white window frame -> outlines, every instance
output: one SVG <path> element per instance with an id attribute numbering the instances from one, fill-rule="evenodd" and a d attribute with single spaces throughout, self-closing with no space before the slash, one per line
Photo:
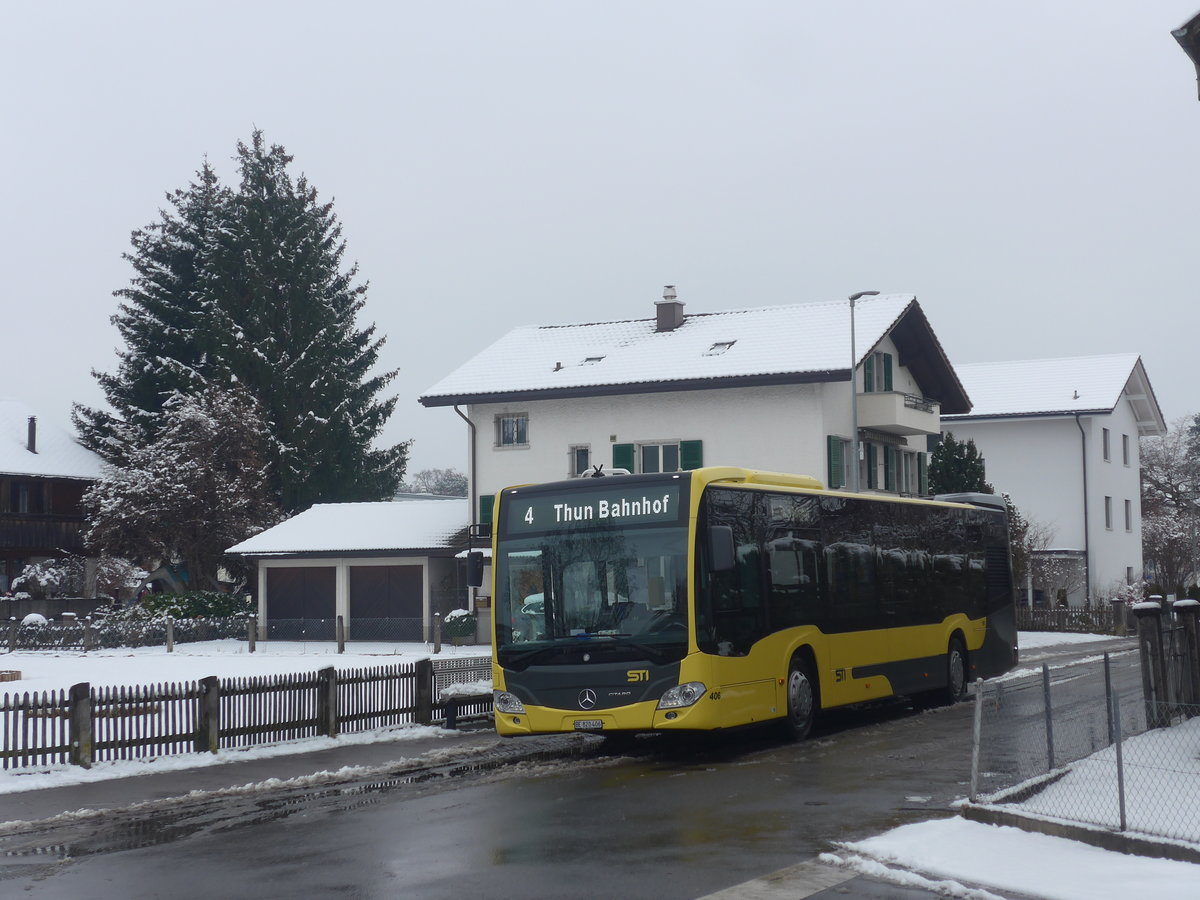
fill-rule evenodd
<path id="1" fill-rule="evenodd" d="M 495 449 L 521 449 L 529 447 L 529 416 L 527 412 L 509 412 L 495 415 L 495 424 L 494 445 Z M 514 441 L 504 442 L 504 422 L 510 420 L 514 422 L 513 432 Z M 514 439 L 519 435 L 520 429 L 516 423 L 522 420 L 524 424 L 525 440 L 522 442 Z"/>
<path id="2" fill-rule="evenodd" d="M 1110 496 L 1104 496 L 1104 508 L 1105 528 L 1110 531 L 1113 530 L 1113 498 Z"/>
<path id="3" fill-rule="evenodd" d="M 1130 499 L 1124 499 L 1124 517 L 1125 531 L 1130 533 L 1133 529 L 1132 503 Z"/>
<path id="4" fill-rule="evenodd" d="M 681 462 L 681 456 L 680 441 L 662 440 L 664 441 L 651 441 L 639 442 L 635 444 L 635 466 L 637 473 L 646 473 L 643 463 L 644 451 L 649 448 L 658 448 L 658 468 L 650 471 L 655 472 L 678 472 L 683 470 L 679 466 Z M 662 460 L 664 447 L 670 447 L 674 449 L 676 457 L 676 468 L 669 470 L 664 469 Z"/>
<path id="5" fill-rule="evenodd" d="M 1130 442 L 1128 434 L 1122 434 L 1122 445 L 1123 463 L 1126 467 L 1130 466 Z"/>
<path id="6" fill-rule="evenodd" d="M 1102 428 L 1102 453 L 1104 461 L 1111 462 L 1111 436 L 1109 428 Z"/>
<path id="7" fill-rule="evenodd" d="M 579 477 L 584 475 L 590 470 L 592 465 L 591 458 L 591 448 L 590 444 L 573 444 L 568 446 L 568 470 L 570 477 Z M 581 471 L 577 466 L 577 455 L 581 450 L 587 454 L 587 461 Z"/>

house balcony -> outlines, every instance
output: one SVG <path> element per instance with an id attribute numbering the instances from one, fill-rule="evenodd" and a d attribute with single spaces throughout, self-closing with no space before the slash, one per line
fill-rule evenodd
<path id="1" fill-rule="evenodd" d="M 81 535 L 82 523 L 79 517 L 13 513 L 0 513 L 0 550 L 18 551 L 27 554 L 59 555 L 63 553 L 82 553 L 84 548 Z"/>
<path id="2" fill-rule="evenodd" d="M 857 398 L 858 422 L 860 428 L 898 435 L 940 434 L 940 404 L 935 401 L 909 394 L 894 391 L 859 393 Z"/>

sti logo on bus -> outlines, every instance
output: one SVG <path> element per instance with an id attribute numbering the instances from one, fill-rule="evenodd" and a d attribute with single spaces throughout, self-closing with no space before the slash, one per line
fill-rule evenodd
<path id="1" fill-rule="evenodd" d="M 637 670 L 627 670 L 627 681 L 631 683 L 642 682 L 649 681 L 649 671 L 644 669 Z"/>
<path id="2" fill-rule="evenodd" d="M 556 493 L 552 496 L 533 493 L 526 495 L 518 489 L 505 497 L 506 507 L 505 523 L 509 533 L 539 532 L 585 528 L 678 523 L 685 512 L 680 509 L 680 488 L 676 485 L 662 487 L 626 487 Z"/>

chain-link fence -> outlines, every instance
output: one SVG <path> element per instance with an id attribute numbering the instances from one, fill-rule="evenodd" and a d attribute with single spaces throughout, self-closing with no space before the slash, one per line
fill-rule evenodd
<path id="1" fill-rule="evenodd" d="M 1040 676 L 1011 677 L 977 685 L 971 792 L 971 802 L 1032 817 L 1200 843 L 1200 717 L 1200 708 L 1178 705 L 1166 709 L 1144 700 L 1137 655 L 1126 653 L 1112 659 L 1106 654 L 1103 661 L 1043 669 Z M 1147 722 L 1168 722 L 1164 727 L 1148 728 Z"/>

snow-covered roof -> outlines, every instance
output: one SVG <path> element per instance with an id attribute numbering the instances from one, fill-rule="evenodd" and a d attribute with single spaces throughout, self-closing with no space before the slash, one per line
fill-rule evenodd
<path id="1" fill-rule="evenodd" d="M 849 372 L 850 320 L 847 301 L 776 306 L 687 315 L 674 330 L 657 331 L 655 318 L 578 324 L 516 327 L 426 391 L 419 401 L 427 407 L 532 397 L 562 397 L 624 393 L 633 390 L 680 390 L 749 384 L 847 380 Z M 855 307 L 855 348 L 860 362 L 905 319 L 910 340 L 921 342 L 918 359 L 938 358 L 924 374 L 932 384 L 926 392 L 955 408 L 966 408 L 962 390 L 913 295 L 892 294 L 860 299 Z"/>
<path id="2" fill-rule="evenodd" d="M 98 479 L 101 475 L 102 458 L 80 445 L 70 433 L 17 400 L 0 399 L 0 473 L 7 475 L 20 475 L 80 479 Z M 35 453 L 28 449 L 29 421 L 30 417 L 36 417 Z"/>
<path id="3" fill-rule="evenodd" d="M 943 415 L 948 420 L 1111 413 L 1124 394 L 1129 400 L 1137 417 L 1140 435 L 1157 435 L 1166 433 L 1166 425 L 1139 355 L 1134 353 L 968 364 L 959 364 L 954 368 L 973 401 L 970 412 L 963 415 Z"/>
<path id="4" fill-rule="evenodd" d="M 438 501 L 426 500 L 319 504 L 228 549 L 228 553 L 254 557 L 323 553 L 342 555 L 359 552 L 459 549 L 458 539 L 468 525 L 469 504 L 466 498 L 445 498 Z"/>

